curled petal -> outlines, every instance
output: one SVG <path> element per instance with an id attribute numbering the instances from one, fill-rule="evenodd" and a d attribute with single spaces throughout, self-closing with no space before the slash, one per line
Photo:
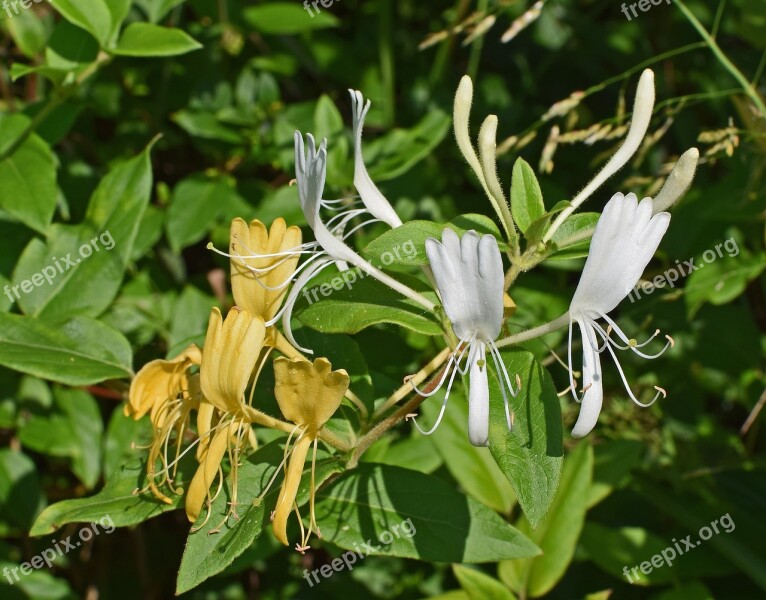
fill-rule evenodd
<path id="1" fill-rule="evenodd" d="M 584 437 L 594 428 L 599 416 L 603 400 L 603 390 L 601 373 L 600 356 L 597 350 L 593 345 L 591 341 L 594 336 L 593 332 L 587 329 L 592 326 L 586 323 L 579 322 L 582 337 L 583 353 L 583 381 L 585 389 L 584 395 L 581 401 L 581 406 L 578 419 L 572 431 L 572 436 L 576 438 Z M 573 393 L 577 392 L 573 389 Z"/>

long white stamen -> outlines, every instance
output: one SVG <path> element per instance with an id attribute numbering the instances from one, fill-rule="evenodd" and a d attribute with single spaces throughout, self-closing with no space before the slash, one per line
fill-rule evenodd
<path id="1" fill-rule="evenodd" d="M 455 377 L 458 371 L 457 369 L 453 369 L 440 410 L 438 417 L 432 428 L 425 432 L 418 424 L 416 419 L 413 419 L 413 422 L 422 435 L 431 435 L 438 427 L 444 415 L 449 397 Z"/>
<path id="2" fill-rule="evenodd" d="M 635 403 L 639 406 L 646 408 L 652 405 L 661 395 L 666 396 L 665 390 L 660 390 L 651 401 L 647 403 L 643 403 L 636 398 L 631 389 L 615 352 L 611 346 L 606 346 L 612 356 L 625 388 L 628 394 L 633 401 Z"/>
<path id="3" fill-rule="evenodd" d="M 668 340 L 664 348 L 654 355 L 649 355 L 644 353 L 637 349 L 639 347 L 645 344 L 631 344 L 631 341 L 617 325 L 614 321 L 605 314 L 600 313 L 600 316 L 606 320 L 619 337 L 627 344 L 628 348 L 636 354 L 646 359 L 652 360 L 662 355 L 668 348 L 673 347 L 674 343 L 673 339 L 667 336 Z M 647 343 L 655 337 L 653 336 L 644 343 Z"/>
<path id="4" fill-rule="evenodd" d="M 372 218 L 356 226 L 352 229 L 343 235 L 343 239 L 344 241 L 358 230 L 363 228 L 373 223 L 382 222 L 381 220 L 376 218 Z"/>
<path id="5" fill-rule="evenodd" d="M 289 293 L 284 305 L 281 311 L 283 328 L 285 336 L 292 345 L 303 352 L 309 354 L 314 354 L 311 349 L 304 348 L 296 342 L 293 335 L 290 321 L 295 303 L 302 289 L 309 280 L 334 262 L 330 258 L 321 257 L 313 266 L 302 273 L 296 281 Z M 271 320 L 266 325 L 272 325 L 277 321 Z"/>
<path id="6" fill-rule="evenodd" d="M 612 346 L 620 350 L 629 350 L 632 348 L 640 348 L 645 346 L 652 342 L 661 332 L 658 328 L 648 339 L 641 343 L 631 343 L 635 340 L 629 340 L 628 345 L 621 345 L 609 336 L 613 330 L 613 327 L 609 324 L 606 330 L 599 324 L 593 320 L 592 324 L 605 341 L 605 343 L 611 343 Z"/>
<path id="7" fill-rule="evenodd" d="M 291 273 L 288 276 L 283 282 L 275 286 L 269 286 L 262 282 L 259 277 L 255 277 L 256 282 L 264 289 L 270 291 L 278 291 L 283 289 L 296 279 L 296 276 L 299 276 L 301 272 L 305 270 L 313 261 L 323 256 L 323 252 L 318 252 L 311 256 L 307 260 Z M 275 318 L 276 320 L 281 312 L 281 311 Z"/>
<path id="8" fill-rule="evenodd" d="M 574 376 L 574 371 L 572 367 L 572 332 L 574 319 L 570 316 L 568 331 L 568 348 L 567 352 L 568 362 L 568 369 L 570 384 L 569 389 L 571 390 L 573 397 L 576 402 L 580 403 L 582 399 L 577 394 L 577 385 Z"/>
<path id="9" fill-rule="evenodd" d="M 511 395 L 515 397 L 518 392 L 514 393 L 504 364 L 498 350 L 494 347 L 494 343 L 490 341 L 489 345 L 495 368 L 499 375 L 502 372 L 505 377 Z M 501 379 L 500 383 L 500 387 L 504 403 L 504 408 L 507 422 L 508 430 L 511 431 L 513 426 L 510 413 L 509 402 L 506 390 Z"/>

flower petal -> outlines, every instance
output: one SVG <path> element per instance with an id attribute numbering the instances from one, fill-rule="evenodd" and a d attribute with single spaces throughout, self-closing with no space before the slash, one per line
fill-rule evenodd
<path id="1" fill-rule="evenodd" d="M 370 100 L 366 104 L 360 91 L 349 90 L 352 101 L 352 108 L 355 152 L 355 162 L 354 185 L 368 211 L 375 217 L 386 223 L 393 229 L 403 224 L 391 205 L 374 183 L 370 177 L 365 166 L 361 147 L 362 143 L 362 134 L 365 118 L 370 107 Z"/>
<path id="2" fill-rule="evenodd" d="M 489 417 L 489 393 L 485 344 L 479 341 L 478 350 L 474 354 L 470 369 L 469 390 L 469 399 L 468 434 L 470 442 L 475 446 L 482 447 L 488 445 Z"/>
<path id="3" fill-rule="evenodd" d="M 596 341 L 594 329 L 588 322 L 578 321 L 582 339 L 583 353 L 583 363 L 582 367 L 584 388 L 586 388 L 582 401 L 578 419 L 572 431 L 572 437 L 579 438 L 585 436 L 593 429 L 597 422 L 603 402 L 603 391 L 600 360 L 600 356 L 592 344 Z"/>
<path id="4" fill-rule="evenodd" d="M 479 338 L 489 341 L 496 339 L 499 334 L 502 323 L 504 304 L 504 278 L 502 261 L 496 239 L 491 235 L 485 235 L 481 239 L 475 231 L 468 231 L 460 238 L 452 229 L 444 228 L 441 244 L 433 237 L 426 241 L 426 249 L 445 312 L 452 323 L 455 334 L 462 340 L 477 334 Z"/>
<path id="5" fill-rule="evenodd" d="M 576 317 L 579 313 L 595 319 L 598 312 L 607 313 L 614 309 L 635 286 L 655 252 L 669 224 L 670 217 L 669 213 L 659 213 L 651 217 L 652 200 L 646 197 L 639 205 L 635 194 L 615 194 L 606 206 L 597 224 L 591 243 L 589 254 L 570 306 L 570 312 Z"/>
<path id="6" fill-rule="evenodd" d="M 284 480 L 281 487 L 275 510 L 273 524 L 273 531 L 276 538 L 284 545 L 289 545 L 286 530 L 288 519 L 293 509 L 304 465 L 309 448 L 313 440 L 308 436 L 302 436 L 295 444 L 291 452 Z"/>

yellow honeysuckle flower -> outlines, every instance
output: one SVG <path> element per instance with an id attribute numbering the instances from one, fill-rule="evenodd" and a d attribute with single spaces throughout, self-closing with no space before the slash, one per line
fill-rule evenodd
<path id="1" fill-rule="evenodd" d="M 200 371 L 200 387 L 204 399 L 200 404 L 197 416 L 199 443 L 197 458 L 201 462 L 186 493 L 186 514 L 191 522 L 196 521 L 206 500 L 211 503 L 210 488 L 217 478 L 223 458 L 228 453 L 230 457 L 233 487 L 230 513 L 236 514 L 237 482 L 237 470 L 239 466 L 239 455 L 246 438 L 254 443 L 250 422 L 249 406 L 245 401 L 245 391 L 255 370 L 264 347 L 266 328 L 262 318 L 235 306 L 224 319 L 217 307 L 212 310 L 202 356 Z"/>
<path id="2" fill-rule="evenodd" d="M 202 355 L 202 361 L 200 371 L 200 382 L 203 395 L 213 405 L 220 410 L 233 414 L 238 413 L 244 400 L 244 393 L 262 349 L 266 331 L 262 317 L 253 317 L 249 311 L 235 306 L 228 314 L 225 321 L 217 307 L 212 310 Z"/>
<path id="3" fill-rule="evenodd" d="M 278 540 L 285 545 L 289 545 L 286 530 L 287 520 L 293 508 L 304 465 L 310 445 L 314 444 L 310 493 L 310 522 L 308 531 L 304 532 L 302 522 L 298 513 L 302 536 L 301 544 L 295 547 L 301 553 L 308 549 L 307 542 L 313 529 L 321 536 L 315 520 L 314 508 L 315 494 L 314 478 L 318 432 L 339 407 L 349 385 L 349 376 L 345 370 L 332 371 L 332 366 L 326 358 L 318 358 L 313 363 L 299 358 L 290 360 L 282 356 L 274 361 L 275 379 L 275 396 L 282 412 L 286 418 L 297 425 L 286 446 L 286 456 L 289 460 L 273 516 L 273 531 Z M 291 450 L 287 450 L 291 437 L 297 433 L 298 437 Z"/>
<path id="4" fill-rule="evenodd" d="M 187 377 L 187 387 L 182 390 L 178 397 L 164 403 L 158 403 L 153 406 L 150 416 L 153 430 L 153 438 L 149 448 L 147 464 L 147 473 L 148 487 L 155 497 L 168 504 L 173 502 L 159 488 L 166 485 L 174 494 L 182 494 L 184 489 L 173 487 L 178 463 L 184 454 L 181 449 L 190 421 L 191 412 L 199 408 L 202 398 L 199 385 L 199 374 L 194 374 Z M 168 448 L 174 449 L 175 453 L 172 461 L 168 455 Z M 157 472 L 156 463 L 159 458 L 164 467 Z"/>
<path id="5" fill-rule="evenodd" d="M 187 372 L 190 367 L 201 363 L 201 351 L 196 345 L 192 344 L 176 357 L 169 360 L 154 360 L 148 363 L 137 373 L 130 386 L 128 403 L 124 405 L 124 414 L 136 420 L 141 418 L 156 407 L 176 398 L 182 390 L 188 389 L 188 381 Z"/>
<path id="6" fill-rule="evenodd" d="M 283 218 L 276 218 L 268 231 L 260 220 L 252 220 L 249 225 L 242 218 L 235 218 L 231 224 L 230 237 L 231 281 L 235 303 L 267 322 L 276 317 L 300 258 L 302 235 L 301 229 L 295 226 L 287 227 Z"/>
<path id="7" fill-rule="evenodd" d="M 149 448 L 147 467 L 148 488 L 157 498 L 166 503 L 173 502 L 159 488 L 165 484 L 175 493 L 181 492 L 173 487 L 177 463 L 180 457 L 180 446 L 187 430 L 190 413 L 199 405 L 200 399 L 198 375 L 190 375 L 189 371 L 192 367 L 201 363 L 201 351 L 197 346 L 192 344 L 173 360 L 155 360 L 148 363 L 138 372 L 131 385 L 128 402 L 124 408 L 124 414 L 138 420 L 149 412 L 153 430 L 153 438 Z M 175 449 L 175 456 L 171 462 L 167 454 L 171 437 L 178 441 L 171 447 Z M 163 467 L 160 471 L 156 471 L 156 461 L 162 459 Z"/>

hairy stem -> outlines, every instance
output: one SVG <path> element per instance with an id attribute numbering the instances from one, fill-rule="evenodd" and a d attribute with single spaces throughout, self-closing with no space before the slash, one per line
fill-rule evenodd
<path id="1" fill-rule="evenodd" d="M 540 337 L 558 329 L 568 326 L 570 317 L 569 311 L 554 320 L 539 326 L 503 339 L 496 342 L 497 347 L 503 347 L 521 343 L 527 341 Z"/>

